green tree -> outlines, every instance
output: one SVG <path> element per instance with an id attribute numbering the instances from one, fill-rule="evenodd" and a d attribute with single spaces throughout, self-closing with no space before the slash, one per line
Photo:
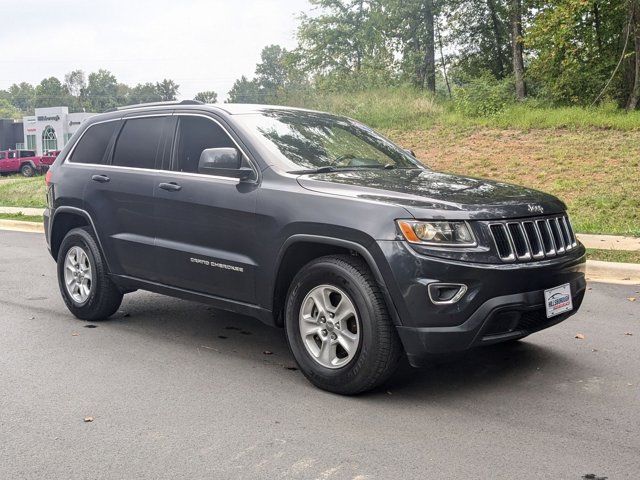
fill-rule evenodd
<path id="1" fill-rule="evenodd" d="M 82 70 L 75 70 L 66 74 L 64 78 L 64 85 L 72 101 L 70 105 L 71 111 L 82 111 L 84 102 L 84 96 L 87 84 L 85 75 Z"/>
<path id="2" fill-rule="evenodd" d="M 196 94 L 194 98 L 194 100 L 200 101 L 204 103 L 216 103 L 217 101 L 217 93 L 214 91 L 204 91 Z"/>
<path id="3" fill-rule="evenodd" d="M 612 0 L 598 0 L 591 2 L 580 0 L 554 0 L 544 2 L 535 15 L 524 38 L 525 46 L 533 51 L 528 75 L 539 88 L 542 95 L 558 103 L 569 104 L 589 104 L 597 97 L 607 83 L 623 53 L 628 22 L 628 1 Z M 625 80 L 622 69 L 613 78 L 605 97 L 616 99 L 623 106 L 630 92 L 633 78 Z"/>
<path id="4" fill-rule="evenodd" d="M 143 84 L 138 84 L 129 90 L 126 100 L 126 104 L 133 104 L 148 103 L 162 101 L 163 99 L 157 89 L 157 84 L 148 82 Z"/>
<path id="5" fill-rule="evenodd" d="M 19 110 L 24 113 L 32 113 L 35 105 L 35 88 L 30 84 L 26 82 L 22 82 L 19 84 L 14 84 L 10 86 L 8 90 L 10 103 Z"/>
<path id="6" fill-rule="evenodd" d="M 435 93 L 436 84 L 435 35 L 435 28 L 436 6 L 433 0 L 388 0 L 387 4 L 388 20 L 387 33 L 395 42 L 402 56 L 401 64 L 405 77 L 409 78 L 412 84 L 420 88 L 426 88 Z"/>
<path id="7" fill-rule="evenodd" d="M 385 33 L 389 16 L 384 14 L 381 1 L 351 0 L 310 0 L 311 4 L 317 7 L 321 13 L 313 16 L 302 15 L 298 33 L 301 67 L 311 74 L 322 77 L 332 75 L 342 78 L 352 76 L 360 77 L 368 84 L 389 83 L 394 75 L 394 58 L 392 45 Z"/>
<path id="8" fill-rule="evenodd" d="M 279 45 L 270 45 L 263 48 L 261 52 L 261 61 L 256 66 L 256 79 L 264 91 L 269 95 L 276 96 L 279 90 L 283 89 L 287 81 L 287 76 L 288 72 L 287 68 L 286 59 L 287 51 Z"/>
<path id="9" fill-rule="evenodd" d="M 479 78 L 489 71 L 496 79 L 502 79 L 512 74 L 512 66 L 509 7 L 505 0 L 448 0 L 445 16 L 447 23 L 446 27 L 448 44 L 456 48 L 453 60 L 454 70 L 459 78 L 470 77 Z"/>
<path id="10" fill-rule="evenodd" d="M 249 80 L 244 74 L 241 78 L 235 81 L 231 89 L 228 93 L 227 103 L 263 103 L 263 99 L 264 97 L 259 84 L 258 80 Z"/>
<path id="11" fill-rule="evenodd" d="M 21 112 L 13 105 L 12 105 L 10 101 L 2 95 L 0 98 L 0 118 L 18 119 L 22 116 Z"/>
<path id="12" fill-rule="evenodd" d="M 70 103 L 70 96 L 66 87 L 62 84 L 58 78 L 54 77 L 50 77 L 42 80 L 39 85 L 35 87 L 35 107 L 49 107 L 67 105 Z"/>
<path id="13" fill-rule="evenodd" d="M 119 105 L 118 98 L 118 83 L 116 78 L 110 71 L 101 68 L 98 72 L 92 72 L 88 77 L 88 81 L 85 94 L 87 107 L 90 111 L 98 112 L 102 112 L 111 108 L 115 108 Z"/>
<path id="14" fill-rule="evenodd" d="M 156 83 L 156 91 L 162 101 L 175 101 L 179 92 L 179 85 L 172 80 L 168 79 L 165 79 L 160 82 Z"/>

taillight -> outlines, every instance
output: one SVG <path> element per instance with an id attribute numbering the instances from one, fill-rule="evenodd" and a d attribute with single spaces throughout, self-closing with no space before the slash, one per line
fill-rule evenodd
<path id="1" fill-rule="evenodd" d="M 53 171 L 49 170 L 46 173 L 45 178 L 45 182 L 48 188 L 51 182 L 51 178 L 52 172 Z"/>

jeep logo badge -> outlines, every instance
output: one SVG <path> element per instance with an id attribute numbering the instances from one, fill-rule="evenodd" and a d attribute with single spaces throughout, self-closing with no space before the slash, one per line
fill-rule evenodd
<path id="1" fill-rule="evenodd" d="M 528 211 L 531 213 L 540 213 L 540 214 L 544 213 L 544 208 L 540 205 L 528 204 Z"/>

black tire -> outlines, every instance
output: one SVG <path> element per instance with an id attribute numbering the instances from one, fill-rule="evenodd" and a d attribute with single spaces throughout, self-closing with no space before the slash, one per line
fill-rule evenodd
<path id="1" fill-rule="evenodd" d="M 26 163 L 21 166 L 20 170 L 21 174 L 25 177 L 30 177 L 34 176 L 36 171 L 35 170 L 30 164 Z"/>
<path id="2" fill-rule="evenodd" d="M 68 232 L 62 242 L 58 253 L 57 264 L 58 283 L 64 301 L 67 307 L 73 315 L 82 320 L 95 321 L 106 319 L 117 311 L 122 301 L 123 295 L 109 277 L 107 267 L 102 254 L 93 236 L 87 228 L 75 228 Z M 79 303 L 72 298 L 65 285 L 64 269 L 67 253 L 75 246 L 79 247 L 87 254 L 92 271 L 92 280 L 88 297 L 85 302 Z"/>
<path id="3" fill-rule="evenodd" d="M 318 258 L 305 265 L 294 278 L 289 289 L 286 305 L 285 322 L 287 340 L 291 351 L 300 369 L 310 382 L 321 389 L 345 395 L 353 395 L 373 389 L 387 381 L 395 371 L 403 354 L 402 347 L 395 328 L 391 322 L 383 295 L 367 265 L 360 257 L 347 255 L 334 255 Z M 311 290 L 321 285 L 327 285 L 336 287 L 345 292 L 355 307 L 359 320 L 360 337 L 358 349 L 354 356 L 345 366 L 338 368 L 327 368 L 316 361 L 307 350 L 300 333 L 299 315 L 304 299 Z"/>

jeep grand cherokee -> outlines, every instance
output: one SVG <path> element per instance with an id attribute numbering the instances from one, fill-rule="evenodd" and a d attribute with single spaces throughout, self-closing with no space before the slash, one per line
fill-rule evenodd
<path id="1" fill-rule="evenodd" d="M 351 119 L 320 112 L 273 106 L 237 105 L 209 105 L 188 101 L 127 107 L 90 118 L 61 152 L 48 176 L 48 204 L 45 223 L 50 252 L 57 262 L 60 291 L 67 306 L 76 317 L 86 320 L 103 320 L 118 310 L 124 294 L 140 289 L 211 304 L 216 307 L 256 317 L 267 324 L 284 328 L 290 349 L 304 375 L 319 388 L 345 394 L 356 394 L 380 385 L 391 375 L 403 354 L 414 366 L 426 363 L 432 354 L 464 350 L 481 345 L 516 340 L 560 322 L 577 311 L 585 294 L 585 251 L 574 235 L 564 204 L 551 195 L 504 183 L 435 172 L 373 130 Z"/>

